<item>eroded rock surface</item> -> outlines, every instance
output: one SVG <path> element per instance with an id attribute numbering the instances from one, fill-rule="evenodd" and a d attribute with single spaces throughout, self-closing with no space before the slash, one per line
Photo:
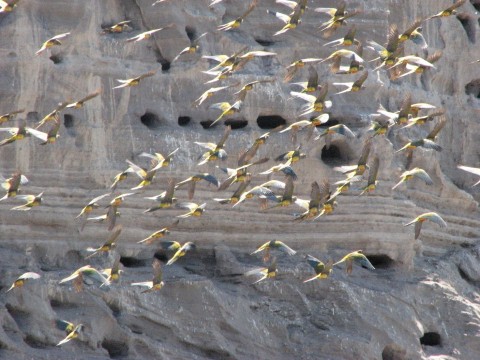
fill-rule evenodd
<path id="1" fill-rule="evenodd" d="M 223 122 L 212 128 L 205 126 L 220 114 L 207 105 L 232 98 L 234 88 L 195 109 L 190 104 L 207 89 L 209 62 L 196 53 L 169 63 L 189 42 L 189 36 L 209 33 L 200 40 L 200 55 L 231 54 L 243 47 L 276 52 L 278 56 L 254 59 L 228 83 L 275 78 L 274 82 L 257 85 L 247 96 L 242 112 L 231 118 L 246 126 L 233 130 L 225 148 L 231 157 L 219 166 L 235 167 L 238 154 L 258 136 L 284 121 L 289 124 L 297 120 L 302 101 L 290 98 L 291 85 L 282 82 L 285 67 L 298 58 L 325 57 L 331 53 L 316 27 L 327 18 L 307 10 L 299 28 L 277 37 L 271 35 L 282 27 L 280 20 L 266 15 L 266 8 L 286 13 L 288 9 L 269 0 L 260 3 L 237 31 L 217 32 L 215 27 L 245 12 L 246 1 L 227 0 L 211 9 L 207 0 L 172 0 L 152 7 L 152 0 L 107 0 L 102 1 L 22 0 L 12 13 L 0 14 L 0 113 L 26 108 L 17 118 L 38 121 L 60 102 L 78 99 L 100 88 L 102 94 L 79 109 L 62 111 L 60 137 L 54 145 L 40 146 L 38 139 L 26 139 L 0 148 L 0 167 L 3 177 L 19 169 L 31 181 L 22 188 L 24 194 L 44 192 L 44 205 L 29 212 L 8 211 L 19 202 L 12 198 L 0 203 L 0 359 L 106 358 L 158 359 L 480 359 L 480 295 L 478 188 L 471 187 L 476 177 L 456 169 L 458 163 L 478 167 L 480 65 L 469 63 L 479 58 L 477 1 L 467 1 L 455 16 L 423 23 L 429 54 L 441 49 L 443 55 L 431 71 L 390 82 L 385 71 L 371 72 L 361 93 L 332 96 L 331 119 L 347 125 L 359 135 L 354 139 L 334 138 L 332 151 L 326 151 L 322 141 L 306 143 L 303 133 L 298 136 L 308 157 L 294 166 L 299 178 L 294 187 L 299 197 L 308 198 L 312 181 L 343 179 L 332 167 L 357 161 L 373 114 L 380 104 L 395 112 L 408 91 L 415 101 L 428 102 L 446 110 L 447 124 L 437 139 L 444 151 L 418 150 L 412 164 L 426 169 L 435 183 L 429 187 L 417 179 L 391 191 L 405 165 L 405 156 L 394 153 L 410 139 L 423 136 L 426 128 L 392 131 L 388 136 L 375 138 L 373 152 L 381 157 L 378 188 L 369 197 L 359 197 L 355 191 L 340 196 L 335 212 L 314 222 L 294 223 L 291 208 L 261 211 L 255 201 L 232 208 L 211 201 L 234 191 L 220 193 L 199 182 L 194 201 L 208 204 L 204 216 L 180 223 L 168 239 L 196 242 L 198 249 L 164 270 L 165 287 L 159 293 L 143 294 L 129 283 L 152 280 L 151 259 L 157 247 L 136 244 L 151 233 L 171 223 L 181 210 L 142 214 L 153 203 L 143 198 L 164 191 L 169 177 L 179 181 L 198 172 L 211 171 L 224 179 L 223 173 L 213 167 L 196 165 L 202 149 L 193 142 L 218 141 L 224 130 Z M 140 194 L 127 198 L 120 209 L 123 229 L 117 250 L 124 270 L 120 283 L 107 288 L 88 287 L 81 294 L 57 282 L 85 263 L 86 247 L 97 246 L 109 236 L 104 224 L 88 224 L 81 233 L 75 217 L 89 200 L 108 191 L 114 175 L 126 168 L 125 158 L 146 166 L 142 151 L 167 153 L 179 147 L 172 167 L 160 171 L 153 184 Z M 447 1 L 374 1 L 349 1 L 347 7 L 364 11 L 353 19 L 359 38 L 385 42 L 388 25 L 395 22 L 402 31 L 417 17 L 432 15 L 452 3 Z M 362 248 L 377 269 L 373 271 L 356 268 L 351 276 L 336 268 L 328 280 L 301 283 L 313 273 L 303 258 L 307 253 L 326 261 Z M 249 255 L 258 245 L 272 239 L 282 240 L 300 252 L 292 257 L 279 256 L 278 279 L 254 285 L 242 274 L 261 265 L 261 258 Z M 404 224 L 425 211 L 438 211 L 449 225 L 445 230 L 426 222 L 418 241 Z M 64 334 L 52 324 L 58 317 L 87 326 L 80 339 L 56 348 Z M 273 133 L 260 155 L 272 158 L 293 148 L 289 134 Z M 62 45 L 36 57 L 34 53 L 47 38 L 66 32 L 72 32 Z M 152 70 L 158 72 L 136 87 L 113 90 L 117 80 L 130 78 Z M 24 271 L 37 271 L 43 277 L 5 294 L 12 281 Z M 125 43 L 127 39 L 145 30 L 175 24 L 142 43 Z M 122 34 L 100 35 L 101 28 L 128 19 L 133 28 Z M 317 66 L 321 82 L 351 81 L 351 77 L 333 76 L 325 63 Z M 91 266 L 110 267 L 113 255 L 92 257 Z M 118 189 L 125 192 L 139 182 L 132 174 Z M 309 8 L 332 6 L 337 2 L 309 0 Z M 408 42 L 406 52 L 427 55 L 421 48 Z M 186 201 L 186 190 L 177 190 L 176 196 Z M 374 53 L 365 48 L 364 57 L 372 60 Z M 294 81 L 306 81 L 306 69 Z M 259 184 L 267 178 L 258 176 L 252 183 Z M 342 28 L 332 38 L 344 36 Z M 103 205 L 94 215 L 102 215 Z"/>

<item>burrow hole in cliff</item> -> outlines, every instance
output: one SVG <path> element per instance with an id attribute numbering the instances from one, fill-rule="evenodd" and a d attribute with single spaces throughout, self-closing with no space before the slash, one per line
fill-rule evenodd
<path id="1" fill-rule="evenodd" d="M 376 269 L 388 269 L 394 266 L 394 260 L 387 255 L 383 254 L 377 254 L 375 255 L 366 255 L 369 260 Z"/>
<path id="2" fill-rule="evenodd" d="M 120 263 L 124 266 L 128 268 L 133 268 L 144 267 L 149 265 L 149 260 L 145 259 L 139 259 L 132 257 L 121 257 L 120 259 Z"/>
<path id="3" fill-rule="evenodd" d="M 48 58 L 55 64 L 59 64 L 63 62 L 63 57 L 59 55 L 60 54 L 54 55 L 53 54 Z"/>
<path id="4" fill-rule="evenodd" d="M 191 121 L 191 118 L 188 116 L 179 116 L 178 119 L 178 125 L 182 127 L 189 125 Z"/>
<path id="5" fill-rule="evenodd" d="M 196 29 L 190 26 L 186 26 L 185 29 L 185 33 L 186 31 L 187 36 L 191 41 L 195 40 L 196 36 Z"/>
<path id="6" fill-rule="evenodd" d="M 480 79 L 475 79 L 468 83 L 465 87 L 465 93 L 468 95 L 472 94 L 473 95 L 477 98 L 480 98 Z"/>
<path id="7" fill-rule="evenodd" d="M 441 346 L 441 337 L 438 333 L 434 332 L 426 332 L 420 339 L 420 343 L 421 345 L 430 346 Z"/>
<path id="8" fill-rule="evenodd" d="M 160 118 L 155 114 L 151 112 L 146 112 L 145 114 L 140 117 L 140 119 L 143 125 L 144 125 L 151 130 L 154 130 L 159 128 L 162 124 Z"/>
<path id="9" fill-rule="evenodd" d="M 25 342 L 28 346 L 32 348 L 43 349 L 48 347 L 48 344 L 30 335 L 27 335 L 24 339 Z"/>
<path id="10" fill-rule="evenodd" d="M 123 341 L 114 340 L 108 339 L 104 339 L 101 345 L 109 354 L 110 358 L 114 359 L 128 356 L 129 348 L 127 342 Z"/>
<path id="11" fill-rule="evenodd" d="M 342 165 L 349 161 L 353 159 L 355 154 L 348 144 L 346 139 L 339 139 L 337 140 L 333 140 L 328 148 L 326 145 L 322 148 L 320 156 L 321 160 L 328 166 L 335 166 Z"/>
<path id="12" fill-rule="evenodd" d="M 162 72 L 168 72 L 170 70 L 171 64 L 169 61 L 164 58 L 160 56 L 159 56 L 157 60 L 157 62 L 161 64 L 161 68 Z"/>
<path id="13" fill-rule="evenodd" d="M 262 129 L 274 129 L 278 127 L 286 124 L 287 122 L 284 118 L 278 115 L 260 115 L 257 119 L 257 125 Z"/>
<path id="14" fill-rule="evenodd" d="M 480 0 L 470 0 L 471 3 L 474 8 L 478 11 L 480 11 Z"/>
<path id="15" fill-rule="evenodd" d="M 213 120 L 204 120 L 206 121 L 201 121 L 200 124 L 201 125 L 203 129 L 207 130 L 212 129 L 216 127 L 218 123 L 213 126 L 210 125 L 213 123 Z"/>
<path id="16" fill-rule="evenodd" d="M 255 38 L 254 40 L 260 45 L 266 47 L 271 46 L 275 44 L 275 41 L 271 40 L 264 39 L 260 38 Z"/>
<path id="17" fill-rule="evenodd" d="M 225 126 L 226 126 L 230 125 L 232 130 L 235 130 L 244 128 L 248 125 L 248 121 L 243 119 L 227 119 L 225 122 Z"/>
<path id="18" fill-rule="evenodd" d="M 69 114 L 64 114 L 63 119 L 64 120 L 63 123 L 67 131 L 67 133 L 68 135 L 73 137 L 76 135 L 75 130 L 75 119 L 73 115 Z"/>
<path id="19" fill-rule="evenodd" d="M 26 121 L 29 123 L 34 122 L 38 122 L 40 119 L 39 113 L 37 112 L 28 112 L 26 116 Z"/>
<path id="20" fill-rule="evenodd" d="M 402 348 L 398 345 L 393 343 L 386 345 L 382 352 L 382 360 L 402 360 L 406 359 L 406 350 Z"/>
<path id="21" fill-rule="evenodd" d="M 75 124 L 74 117 L 72 115 L 68 114 L 64 114 L 64 124 L 65 128 L 69 129 L 74 127 L 74 122 Z"/>
<path id="22" fill-rule="evenodd" d="M 461 13 L 457 15 L 456 16 L 456 17 L 460 22 L 466 33 L 468 38 L 471 43 L 475 43 L 476 37 L 476 17 L 468 13 Z"/>

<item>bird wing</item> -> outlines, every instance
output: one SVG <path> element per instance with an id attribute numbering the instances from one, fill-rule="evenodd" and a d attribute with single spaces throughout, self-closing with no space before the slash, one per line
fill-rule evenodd
<path id="1" fill-rule="evenodd" d="M 120 234 L 122 230 L 122 225 L 118 225 L 114 227 L 113 230 L 106 241 L 104 245 L 111 245 L 113 244 Z"/>
<path id="2" fill-rule="evenodd" d="M 129 165 L 132 170 L 143 180 L 147 175 L 147 171 L 130 161 L 131 160 L 126 159 L 126 161 Z"/>

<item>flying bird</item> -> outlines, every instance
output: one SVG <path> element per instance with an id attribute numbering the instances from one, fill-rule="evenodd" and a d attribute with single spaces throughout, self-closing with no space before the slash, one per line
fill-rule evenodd
<path id="1" fill-rule="evenodd" d="M 87 248 L 87 251 L 93 253 L 89 255 L 84 259 L 88 259 L 101 252 L 108 252 L 115 248 L 116 246 L 116 241 L 120 234 L 122 230 L 122 225 L 118 225 L 113 228 L 111 233 L 108 238 L 103 245 L 97 248 L 90 248 L 92 247 Z"/>
<path id="2" fill-rule="evenodd" d="M 0 124 L 2 124 L 11 120 L 15 117 L 16 114 L 24 113 L 25 109 L 21 109 L 19 110 L 12 111 L 6 114 L 0 115 Z"/>
<path id="3" fill-rule="evenodd" d="M 113 25 L 109 27 L 103 28 L 101 34 L 114 33 L 121 33 L 125 30 L 130 27 L 129 24 L 132 21 L 128 20 L 125 20 L 127 21 L 122 21 Z"/>
<path id="4" fill-rule="evenodd" d="M 100 91 L 98 90 L 94 92 L 79 100 L 72 103 L 66 105 L 66 108 L 71 108 L 78 109 L 82 108 L 85 102 L 92 99 L 96 97 L 100 94 Z"/>
<path id="5" fill-rule="evenodd" d="M 377 178 L 379 166 L 379 161 L 380 161 L 378 156 L 375 156 L 369 168 L 369 174 L 367 184 L 362 190 L 360 194 L 358 195 L 362 195 L 366 193 L 370 193 L 374 191 L 375 190 L 378 183 Z"/>
<path id="6" fill-rule="evenodd" d="M 398 187 L 403 183 L 412 179 L 415 177 L 420 179 L 424 181 L 427 185 L 432 185 L 433 183 L 432 179 L 431 178 L 426 171 L 420 168 L 416 167 L 416 168 L 403 172 L 400 176 L 401 178 L 399 182 L 394 186 L 393 185 L 392 190 L 396 189 Z"/>
<path id="7" fill-rule="evenodd" d="M 26 272 L 18 277 L 12 284 L 11 287 L 5 292 L 8 292 L 15 288 L 18 288 L 24 286 L 27 281 L 32 280 L 36 280 L 42 277 L 38 274 L 34 272 Z"/>
<path id="8" fill-rule="evenodd" d="M 172 59 L 171 63 L 172 63 L 178 60 L 180 56 L 184 55 L 185 54 L 193 54 L 197 52 L 200 46 L 199 45 L 199 40 L 208 34 L 207 31 L 196 38 L 190 40 L 190 45 L 185 48 L 177 55 Z"/>
<path id="9" fill-rule="evenodd" d="M 13 10 L 17 5 L 17 3 L 21 0 L 10 0 L 10 3 L 6 2 L 7 1 L 0 0 L 0 14 L 3 13 L 7 13 L 13 11 Z"/>
<path id="10" fill-rule="evenodd" d="M 25 175 L 23 175 L 19 172 L 15 172 L 11 177 L 7 179 L 3 178 L 0 174 L 0 185 L 5 191 L 6 189 L 6 193 L 0 200 L 0 201 L 17 196 L 17 195 L 19 191 L 19 187 L 20 185 L 24 185 L 28 183 L 28 180 Z"/>
<path id="11" fill-rule="evenodd" d="M 365 71 L 358 79 L 353 82 L 336 83 L 332 83 L 333 85 L 338 86 L 346 86 L 347 88 L 335 94 L 336 95 L 342 94 L 348 92 L 357 92 L 364 88 L 363 85 L 368 76 L 368 71 Z"/>
<path id="12" fill-rule="evenodd" d="M 55 346 L 60 346 L 70 341 L 71 340 L 78 338 L 79 334 L 83 331 L 85 325 L 81 324 L 75 325 L 73 323 L 63 320 L 56 320 L 56 326 L 61 330 L 66 332 L 67 334 L 68 335 Z"/>
<path id="13" fill-rule="evenodd" d="M 270 258 L 270 252 L 272 249 L 276 249 L 281 251 L 289 255 L 295 255 L 296 251 L 292 249 L 284 243 L 282 241 L 276 240 L 272 240 L 265 243 L 259 247 L 253 252 L 249 255 L 252 255 L 260 252 L 265 251 L 264 257 L 263 258 L 264 262 L 268 262 Z"/>
<path id="14" fill-rule="evenodd" d="M 167 155 L 163 155 L 163 154 L 157 152 L 153 154 L 154 155 L 144 152 L 143 152 L 138 156 L 147 157 L 151 159 L 151 169 L 148 171 L 154 171 L 159 169 L 163 167 L 167 167 L 171 164 L 173 157 L 174 154 L 181 148 L 177 148 Z"/>
<path id="15" fill-rule="evenodd" d="M 60 34 L 53 37 L 44 42 L 41 47 L 35 54 L 37 56 L 49 48 L 53 47 L 54 46 L 58 46 L 62 44 L 60 40 L 61 39 L 65 38 L 70 35 L 70 31 L 66 33 Z"/>
<path id="16" fill-rule="evenodd" d="M 364 255 L 362 250 L 358 250 L 350 253 L 346 255 L 340 260 L 332 265 L 334 266 L 340 264 L 344 262 L 346 263 L 346 270 L 347 274 L 351 274 L 353 266 L 353 262 L 360 266 L 367 269 L 374 270 L 375 270 L 374 266 L 371 263 L 365 255 Z"/>
<path id="17" fill-rule="evenodd" d="M 166 26 L 161 28 L 154 29 L 144 32 L 126 40 L 126 42 L 137 42 L 142 41 L 148 39 L 152 37 L 154 33 L 158 32 L 165 29 L 170 28 L 174 26 L 174 24 L 170 24 Z"/>
<path id="18" fill-rule="evenodd" d="M 268 267 L 259 268 L 251 270 L 245 273 L 246 276 L 258 275 L 262 276 L 252 284 L 253 285 L 258 283 L 265 279 L 269 278 L 273 278 L 276 276 L 277 272 L 277 263 L 275 258 Z"/>
<path id="19" fill-rule="evenodd" d="M 120 263 L 120 257 L 121 256 L 117 255 L 111 268 L 103 269 L 101 271 L 102 274 L 107 277 L 107 281 L 112 282 L 116 282 L 120 279 L 120 275 L 123 271 L 119 269 Z"/>
<path id="20" fill-rule="evenodd" d="M 163 275 L 162 266 L 160 260 L 154 258 L 152 265 L 153 269 L 153 273 L 154 273 L 152 281 L 132 283 L 131 285 L 134 286 L 138 286 L 147 287 L 147 289 L 141 292 L 144 293 L 148 293 L 160 290 L 164 285 L 163 279 Z"/>
<path id="21" fill-rule="evenodd" d="M 214 161 L 218 159 L 223 160 L 227 159 L 228 156 L 226 152 L 223 148 L 225 143 L 229 136 L 231 131 L 231 127 L 230 125 L 225 128 L 224 134 L 221 139 L 218 143 L 212 143 L 194 142 L 196 144 L 210 150 L 200 156 L 198 160 L 202 160 L 197 165 L 203 165 L 210 161 Z"/>
<path id="22" fill-rule="evenodd" d="M 173 204 L 178 200 L 172 196 L 174 196 L 175 186 L 175 179 L 168 179 L 167 190 L 158 195 L 151 197 L 147 197 L 146 199 L 154 200 L 160 202 L 160 204 L 154 206 L 144 211 L 144 213 L 151 212 L 161 209 L 166 209 L 171 208 Z"/>
<path id="23" fill-rule="evenodd" d="M 186 179 L 180 182 L 175 185 L 175 189 L 188 184 L 188 194 L 189 200 L 193 199 L 194 194 L 196 185 L 196 183 L 202 180 L 214 185 L 214 186 L 218 188 L 219 187 L 219 183 L 217 179 L 217 178 L 210 174 L 206 173 L 200 173 L 202 174 L 197 174 Z"/>
<path id="24" fill-rule="evenodd" d="M 15 207 L 10 210 L 17 210 L 28 211 L 32 209 L 34 207 L 39 206 L 42 202 L 42 200 L 43 192 L 37 195 L 19 195 L 17 196 L 18 198 L 26 201 L 26 203 L 20 206 Z"/>
<path id="25" fill-rule="evenodd" d="M 156 71 L 150 71 L 150 72 L 140 75 L 136 77 L 124 80 L 120 79 L 116 80 L 122 84 L 120 85 L 112 88 L 115 89 L 135 86 L 139 85 L 140 81 L 145 78 L 148 77 L 155 75 Z"/>
<path id="26" fill-rule="evenodd" d="M 187 252 L 191 251 L 196 249 L 196 245 L 192 242 L 187 242 L 180 246 L 181 245 L 177 242 L 172 242 L 169 248 L 170 249 L 177 249 L 175 253 L 172 257 L 167 263 L 166 265 L 170 265 L 177 261 L 179 258 L 185 256 Z"/>
<path id="27" fill-rule="evenodd" d="M 307 64 L 312 63 L 317 63 L 323 60 L 319 58 L 303 58 L 305 59 L 300 59 L 295 61 L 290 64 L 286 67 L 287 72 L 284 78 L 284 82 L 288 82 L 292 80 L 298 70 L 302 68 Z"/>
<path id="28" fill-rule="evenodd" d="M 403 226 L 407 226 L 415 224 L 415 240 L 419 237 L 423 222 L 427 221 L 428 220 L 432 221 L 438 225 L 443 228 L 447 228 L 447 223 L 443 220 L 441 216 L 435 212 L 428 212 L 420 215 L 410 222 L 406 224 Z"/>
<path id="29" fill-rule="evenodd" d="M 317 140 L 323 137 L 325 138 L 325 143 L 326 149 L 330 149 L 329 148 L 331 144 L 332 138 L 335 134 L 343 135 L 349 139 L 351 139 L 355 138 L 355 135 L 346 125 L 342 124 L 336 124 L 338 125 L 334 125 L 327 128 L 317 136 L 314 140 Z"/>
<path id="30" fill-rule="evenodd" d="M 293 12 L 289 15 L 278 12 L 267 10 L 267 14 L 268 13 L 276 17 L 286 24 L 285 26 L 273 35 L 276 36 L 284 33 L 291 29 L 295 29 L 301 22 L 301 17 L 305 11 L 307 0 L 299 0 Z"/>
<path id="31" fill-rule="evenodd" d="M 206 203 L 199 205 L 195 203 L 189 202 L 182 202 L 184 203 L 179 203 L 177 204 L 177 208 L 187 209 L 190 211 L 185 214 L 180 215 L 176 216 L 180 218 L 185 218 L 193 216 L 198 217 L 202 215 L 205 209 L 206 205 Z"/>
<path id="32" fill-rule="evenodd" d="M 45 133 L 26 126 L 22 124 L 17 127 L 4 128 L 0 128 L 0 132 L 9 132 L 11 136 L 1 141 L 0 142 L 0 146 L 4 146 L 4 145 L 12 143 L 18 140 L 22 140 L 31 135 L 45 141 L 47 134 Z"/>
<path id="33" fill-rule="evenodd" d="M 148 245 L 152 244 L 155 241 L 164 237 L 170 233 L 170 230 L 178 225 L 180 220 L 177 219 L 176 221 L 169 225 L 153 233 L 146 238 L 142 240 L 137 242 L 138 243 L 144 243 Z"/>
<path id="34" fill-rule="evenodd" d="M 326 109 L 328 109 L 332 106 L 332 102 L 329 100 L 325 100 L 328 93 L 328 84 L 323 84 L 317 96 L 312 95 L 298 92 L 289 92 L 293 96 L 299 98 L 307 102 L 302 108 L 303 112 L 299 115 L 302 116 L 307 115 L 313 112 L 322 112 Z"/>
<path id="35" fill-rule="evenodd" d="M 429 20 L 434 18 L 445 17 L 446 17 L 457 14 L 457 10 L 456 9 L 466 3 L 467 0 L 459 0 L 452 5 L 444 10 L 440 11 L 440 12 L 429 17 L 424 20 Z"/>
<path id="36" fill-rule="evenodd" d="M 316 274 L 316 275 L 308 279 L 303 281 L 304 283 L 312 281 L 316 279 L 326 279 L 331 274 L 333 265 L 333 260 L 329 260 L 326 265 L 323 262 L 316 258 L 310 255 L 306 256 L 307 261 L 309 264 L 314 270 Z"/>
<path id="37" fill-rule="evenodd" d="M 92 284 L 92 280 L 97 282 L 101 284 L 100 286 L 109 286 L 110 282 L 97 270 L 89 265 L 86 265 L 76 270 L 69 276 L 59 281 L 60 284 L 73 280 L 73 285 L 76 292 L 82 291 L 84 287 L 84 282 L 88 284 Z"/>
<path id="38" fill-rule="evenodd" d="M 227 23 L 221 25 L 217 27 L 217 30 L 224 31 L 226 31 L 234 29 L 239 28 L 242 23 L 245 19 L 254 9 L 257 6 L 258 0 L 253 0 L 246 11 L 239 17 L 234 20 Z"/>
<path id="39" fill-rule="evenodd" d="M 359 44 L 359 40 L 355 39 L 356 28 L 354 24 L 353 26 L 351 26 L 346 35 L 342 38 L 325 43 L 323 46 L 328 46 L 332 47 L 339 46 L 346 46 L 346 47 Z"/>

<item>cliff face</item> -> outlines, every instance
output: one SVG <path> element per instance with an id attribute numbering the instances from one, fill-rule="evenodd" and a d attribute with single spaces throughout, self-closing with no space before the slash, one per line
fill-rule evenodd
<path id="1" fill-rule="evenodd" d="M 289 96 L 294 87 L 282 80 L 287 65 L 301 58 L 325 58 L 332 52 L 316 27 L 329 18 L 310 9 L 337 3 L 309 0 L 301 26 L 277 37 L 272 35 L 283 26 L 267 9 L 288 13 L 289 9 L 270 0 L 260 1 L 238 30 L 219 32 L 216 27 L 246 12 L 247 2 L 227 0 L 209 9 L 207 0 L 172 0 L 152 6 L 152 0 L 96 1 L 24 0 L 10 13 L 0 14 L 0 113 L 26 108 L 16 119 L 25 119 L 30 127 L 62 102 L 77 100 L 99 89 L 101 94 L 78 109 L 62 110 L 60 135 L 55 144 L 39 145 L 39 139 L 27 139 L 0 147 L 0 170 L 5 178 L 18 169 L 30 179 L 22 194 L 44 193 L 44 204 L 25 213 L 8 210 L 22 202 L 13 198 L 0 202 L 0 358 L 31 359 L 75 358 L 248 359 L 480 359 L 479 256 L 478 188 L 472 187 L 476 177 L 455 168 L 459 164 L 479 166 L 480 65 L 470 63 L 479 58 L 477 1 L 467 1 L 454 16 L 422 23 L 428 51 L 408 41 L 405 53 L 425 56 L 439 50 L 443 55 L 432 70 L 390 81 L 386 70 L 372 71 L 375 63 L 366 63 L 370 74 L 361 92 L 328 97 L 334 102 L 329 112 L 332 123 L 346 124 L 358 135 L 352 140 L 336 135 L 328 152 L 323 141 L 308 141 L 302 132 L 297 136 L 307 157 L 296 164 L 295 195 L 308 200 L 312 181 L 343 179 L 333 166 L 357 163 L 372 117 L 381 103 L 388 111 L 398 110 L 405 95 L 411 92 L 413 102 L 426 102 L 446 110 L 447 122 L 437 141 L 444 151 L 416 149 L 412 165 L 426 169 L 435 184 L 428 186 L 418 179 L 391 191 L 405 167 L 405 155 L 394 153 L 411 139 L 423 137 L 434 125 L 389 131 L 387 136 L 374 137 L 372 152 L 381 158 L 377 190 L 365 197 L 353 191 L 340 195 L 334 213 L 312 222 L 293 222 L 291 207 L 262 211 L 250 200 L 234 208 L 216 203 L 211 198 L 230 196 L 234 189 L 220 193 L 200 181 L 193 201 L 207 204 L 204 216 L 181 221 L 167 239 L 180 242 L 195 241 L 198 250 L 164 269 L 165 286 L 159 293 L 143 294 L 129 283 L 152 279 L 151 259 L 157 247 L 136 244 L 153 232 L 172 223 L 181 210 L 143 213 L 153 202 L 144 198 L 164 191 L 170 178 L 179 181 L 200 172 L 211 172 L 223 180 L 226 176 L 212 165 L 196 166 L 202 148 L 193 142 L 218 142 L 224 130 L 224 121 L 209 129 L 208 124 L 219 116 L 219 110 L 209 109 L 210 103 L 232 100 L 239 85 L 195 108 L 190 104 L 205 91 L 212 76 L 201 73 L 214 65 L 200 55 L 231 54 L 243 48 L 275 52 L 277 56 L 254 59 L 231 78 L 211 85 L 216 87 L 262 79 L 275 81 L 258 84 L 248 93 L 242 110 L 231 118 L 234 127 L 225 147 L 230 157 L 219 166 L 237 167 L 237 156 L 259 136 L 279 124 L 296 122 L 303 101 Z M 81 233 L 75 217 L 90 199 L 107 192 L 115 174 L 127 169 L 126 159 L 147 167 L 141 152 L 168 153 L 179 147 L 172 166 L 159 171 L 152 185 L 139 194 L 128 197 L 120 207 L 122 230 L 117 249 L 124 271 L 119 284 L 101 288 L 91 286 L 79 293 L 58 281 L 88 263 L 97 268 L 110 267 L 114 254 L 85 260 L 87 246 L 98 246 L 109 236 L 105 224 L 88 223 Z M 388 27 L 395 22 L 401 32 L 417 18 L 429 16 L 452 4 L 447 1 L 373 1 L 348 2 L 347 8 L 363 10 L 349 22 L 356 25 L 358 38 L 384 44 Z M 328 279 L 303 283 L 313 272 L 303 257 L 308 253 L 326 261 L 361 248 L 376 268 L 375 272 L 355 267 L 350 277 L 337 267 Z M 299 251 L 295 256 L 278 256 L 278 277 L 253 286 L 244 273 L 261 265 L 261 258 L 248 255 L 263 242 L 278 239 Z M 274 132 L 258 154 L 273 159 L 253 170 L 255 174 L 274 165 L 273 158 L 294 148 L 289 134 Z M 426 221 L 418 241 L 406 223 L 426 211 L 437 211 L 449 225 L 446 229 Z M 79 340 L 55 347 L 64 334 L 51 324 L 59 318 L 86 325 Z M 322 83 L 353 81 L 358 75 L 333 75 L 325 63 L 315 65 Z M 16 277 L 27 270 L 42 274 L 41 279 L 5 293 Z M 172 59 L 195 37 L 205 32 L 198 54 L 185 54 L 171 64 Z M 35 57 L 35 52 L 47 38 L 70 31 L 61 44 Z M 114 89 L 117 79 L 130 79 L 155 69 L 155 76 L 142 79 L 139 86 Z M 131 27 L 121 34 L 100 34 L 103 28 L 128 19 Z M 143 31 L 173 25 L 138 43 L 124 41 Z M 115 193 L 127 192 L 140 180 L 131 174 Z M 180 188 L 174 195 L 185 202 L 188 193 Z M 293 81 L 306 81 L 307 72 L 304 68 Z M 373 59 L 376 53 L 364 48 L 364 59 Z M 265 176 L 254 176 L 252 185 L 267 181 Z M 329 40 L 345 35 L 342 27 Z M 105 213 L 102 205 L 93 215 Z M 16 126 L 16 120 L 1 126 Z"/>

